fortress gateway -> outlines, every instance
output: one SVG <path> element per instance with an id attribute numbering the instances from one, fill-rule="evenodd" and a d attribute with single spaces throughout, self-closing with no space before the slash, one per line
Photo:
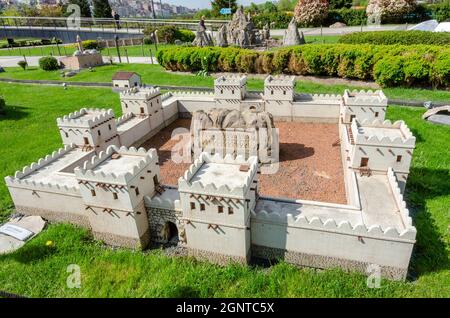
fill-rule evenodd
<path id="1" fill-rule="evenodd" d="M 393 279 L 402 279 L 406 277 L 416 233 L 402 195 L 409 171 L 415 139 L 403 121 L 392 123 L 384 119 L 388 101 L 382 91 L 354 92 L 345 91 L 343 95 L 323 95 L 295 94 L 294 78 L 268 76 L 262 94 L 251 94 L 246 91 L 246 77 L 221 77 L 216 80 L 214 93 L 171 92 L 161 95 L 157 87 L 135 87 L 119 94 L 123 116 L 117 118 L 112 110 L 85 108 L 56 120 L 64 146 L 5 179 L 18 212 L 29 215 L 39 215 L 49 220 L 70 222 L 91 229 L 94 237 L 109 244 L 143 249 L 151 242 L 167 242 L 177 236 L 181 245 L 185 246 L 191 255 L 222 264 L 231 261 L 246 263 L 253 257 L 269 259 L 284 259 L 289 263 L 320 268 L 338 267 L 364 272 L 373 264 L 379 265 L 383 276 Z M 259 196 L 259 178 L 267 165 L 276 164 L 278 139 L 273 120 L 335 123 L 339 126 L 341 156 L 347 204 L 339 204 Z M 201 121 L 192 120 L 191 130 L 194 160 L 186 172 L 180 176 L 177 187 L 165 186 L 160 174 L 158 152 L 154 149 L 135 148 L 177 119 L 192 117 Z"/>

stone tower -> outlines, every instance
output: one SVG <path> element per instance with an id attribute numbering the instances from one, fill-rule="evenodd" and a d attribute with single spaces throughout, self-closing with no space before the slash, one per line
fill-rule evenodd
<path id="1" fill-rule="evenodd" d="M 162 126 L 164 122 L 161 98 L 161 94 L 159 88 L 147 87 L 134 87 L 120 93 L 120 100 L 123 114 L 131 113 L 137 116 L 145 117 L 148 116 L 150 121 L 151 130 Z"/>
<path id="2" fill-rule="evenodd" d="M 374 91 L 353 91 L 345 90 L 344 94 L 341 101 L 341 116 L 343 123 L 351 123 L 353 118 L 355 118 L 361 122 L 365 120 L 373 121 L 377 119 L 378 120 L 383 121 L 385 118 L 388 102 L 387 98 L 381 90 Z"/>
<path id="3" fill-rule="evenodd" d="M 92 109 L 82 108 L 81 110 L 57 119 L 57 124 L 59 128 L 62 139 L 64 145 L 69 145 L 74 144 L 87 150 L 94 150 L 98 152 L 105 149 L 111 145 L 119 145 L 119 141 L 117 131 L 114 113 L 112 110 L 98 109 Z"/>
<path id="4" fill-rule="evenodd" d="M 148 218 L 144 203 L 144 197 L 154 195 L 156 186 L 160 177 L 159 173 L 158 158 L 155 148 L 147 151 L 143 148 L 139 149 L 111 146 L 106 151 L 101 153 L 74 170 L 75 175 L 78 181 L 81 196 L 85 206 L 85 211 L 88 217 L 95 238 L 102 240 L 109 244 L 137 248 L 142 248 L 146 246 L 150 238 Z"/>
<path id="5" fill-rule="evenodd" d="M 213 156 L 203 152 L 179 181 L 180 202 L 183 213 L 188 248 L 190 254 L 201 258 L 205 258 L 217 263 L 224 264 L 231 260 L 246 264 L 250 258 L 250 211 L 255 207 L 258 187 L 257 178 L 258 162 L 256 157 L 250 157 L 247 161 L 240 156 L 234 157 L 230 154 L 223 157 L 217 154 Z"/>
<path id="6" fill-rule="evenodd" d="M 349 133 L 351 146 L 349 153 L 350 165 L 353 169 L 371 173 L 386 173 L 391 167 L 396 176 L 400 187 L 403 192 L 409 172 L 416 139 L 403 121 L 397 121 L 392 123 L 388 120 L 383 122 L 379 120 L 370 121 L 366 120 L 361 123 L 357 120 L 353 120 L 349 128 Z"/>
<path id="7" fill-rule="evenodd" d="M 214 81 L 214 94 L 216 103 L 216 107 L 220 108 L 227 107 L 230 109 L 240 110 L 240 106 L 241 102 L 245 97 L 246 93 L 246 89 L 247 79 L 245 76 L 228 76 L 230 77 L 221 76 Z"/>

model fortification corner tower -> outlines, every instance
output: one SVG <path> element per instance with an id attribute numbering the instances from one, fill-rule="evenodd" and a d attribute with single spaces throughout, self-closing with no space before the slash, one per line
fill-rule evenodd
<path id="1" fill-rule="evenodd" d="M 360 121 L 367 120 L 371 121 L 376 120 L 384 121 L 388 104 L 388 100 L 384 93 L 380 90 L 374 91 L 353 91 L 345 90 L 341 102 L 341 118 L 345 124 L 351 123 L 354 118 L 358 119 Z"/>
<path id="2" fill-rule="evenodd" d="M 150 237 L 147 213 L 144 204 L 144 196 L 153 196 L 159 183 L 159 173 L 158 158 L 155 148 L 147 152 L 143 147 L 139 149 L 122 147 L 110 146 L 106 151 L 101 153 L 74 170 L 79 185 L 79 189 L 94 237 L 112 245 L 134 247 L 144 247 L 148 244 Z"/>
<path id="3" fill-rule="evenodd" d="M 57 123 L 62 139 L 64 145 L 69 145 L 73 144 L 86 150 L 94 150 L 98 152 L 105 149 L 110 145 L 118 145 L 118 138 L 114 113 L 112 110 L 98 109 L 92 109 L 82 108 L 81 110 L 57 119 Z"/>
<path id="4" fill-rule="evenodd" d="M 220 108 L 225 106 L 231 109 L 239 110 L 241 101 L 244 100 L 246 93 L 247 78 L 244 76 L 221 76 L 214 81 L 214 92 L 216 107 Z"/>
<path id="5" fill-rule="evenodd" d="M 179 189 L 181 206 L 185 223 L 186 238 L 188 237 L 187 247 L 192 255 L 210 260 L 217 263 L 224 264 L 230 260 L 246 264 L 250 258 L 250 211 L 255 207 L 258 188 L 257 178 L 258 168 L 258 161 L 256 157 L 251 157 L 245 161 L 241 156 L 234 157 L 230 154 L 223 157 L 217 154 L 212 156 L 203 152 L 179 181 Z"/>

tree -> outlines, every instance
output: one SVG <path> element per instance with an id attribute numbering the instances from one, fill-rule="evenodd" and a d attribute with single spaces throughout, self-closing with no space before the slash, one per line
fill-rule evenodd
<path id="1" fill-rule="evenodd" d="M 262 5 L 262 9 L 263 13 L 268 14 L 277 12 L 277 6 L 271 2 L 270 1 L 267 1 Z"/>
<path id="2" fill-rule="evenodd" d="M 78 5 L 80 8 L 81 17 L 88 17 L 88 18 L 92 16 L 90 6 L 88 0 L 69 0 L 67 4 L 71 4 Z"/>
<path id="3" fill-rule="evenodd" d="M 251 2 L 249 7 L 246 8 L 246 12 L 250 12 L 253 15 L 259 13 L 260 13 L 260 9 L 259 6 L 252 2 Z"/>
<path id="4" fill-rule="evenodd" d="M 366 9 L 366 13 L 369 17 L 377 15 L 381 17 L 386 16 L 396 16 L 404 14 L 411 12 L 415 9 L 416 5 L 416 0 L 370 0 Z"/>
<path id="5" fill-rule="evenodd" d="M 299 0 L 295 8 L 294 15 L 297 21 L 298 22 L 303 25 L 316 25 L 322 22 L 328 15 L 329 5 L 327 0 Z"/>
<path id="6" fill-rule="evenodd" d="M 220 16 L 220 10 L 223 8 L 227 8 L 231 7 L 232 11 L 232 13 L 235 13 L 237 9 L 237 0 L 215 0 L 211 2 L 211 4 L 214 17 L 215 16 Z"/>
<path id="7" fill-rule="evenodd" d="M 56 5 L 58 6 L 42 5 L 39 11 L 39 16 L 44 17 L 62 17 L 63 15 L 63 10 L 62 6 Z"/>
<path id="8" fill-rule="evenodd" d="M 109 4 L 108 0 L 93 0 L 94 12 L 94 17 L 99 18 L 112 18 L 112 10 Z"/>
<path id="9" fill-rule="evenodd" d="M 277 4 L 277 6 L 279 11 L 293 11 L 297 3 L 297 0 L 279 0 Z"/>
<path id="10" fill-rule="evenodd" d="M 331 0 L 329 1 L 330 9 L 338 9 L 347 8 L 351 8 L 352 4 L 353 4 L 353 0 Z"/>

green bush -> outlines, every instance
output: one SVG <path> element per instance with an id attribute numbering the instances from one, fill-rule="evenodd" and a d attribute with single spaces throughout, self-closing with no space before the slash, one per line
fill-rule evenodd
<path id="1" fill-rule="evenodd" d="M 450 33 L 446 32 L 409 31 L 375 31 L 371 32 L 357 32 L 341 36 L 338 41 L 339 43 L 354 44 L 378 44 L 376 45 L 401 44 L 407 45 L 414 44 L 448 45 L 450 45 Z"/>
<path id="2" fill-rule="evenodd" d="M 24 60 L 22 60 L 17 63 L 23 70 L 27 70 L 26 69 L 28 65 L 27 62 Z"/>
<path id="3" fill-rule="evenodd" d="M 449 2 L 444 3 L 431 5 L 429 6 L 430 12 L 431 10 L 432 17 L 440 22 L 450 21 L 450 2 Z"/>
<path id="4" fill-rule="evenodd" d="M 0 96 L 0 114 L 4 114 L 6 109 L 6 103 L 2 96 Z"/>
<path id="5" fill-rule="evenodd" d="M 338 22 L 344 23 L 348 26 L 359 26 L 363 24 L 367 24 L 367 18 L 366 13 L 364 9 L 352 9 L 345 8 L 341 9 L 329 10 L 328 16 L 324 24 L 328 26 Z"/>
<path id="6" fill-rule="evenodd" d="M 184 29 L 180 29 L 175 26 L 170 25 L 162 26 L 157 27 L 149 25 L 143 30 L 144 34 L 147 39 L 152 39 L 152 36 L 155 31 L 158 30 L 157 35 L 158 33 L 158 41 L 166 43 L 174 43 L 176 39 L 184 42 L 191 42 L 195 39 L 195 35 L 192 31 Z"/>
<path id="7" fill-rule="evenodd" d="M 183 29 L 177 29 L 176 33 L 175 34 L 175 38 L 176 40 L 180 40 L 182 42 L 190 42 L 194 41 L 195 37 L 195 35 L 191 30 Z"/>
<path id="8" fill-rule="evenodd" d="M 41 57 L 39 60 L 39 64 L 40 68 L 46 71 L 51 71 L 59 69 L 59 65 L 57 59 L 51 56 L 47 56 L 45 57 Z"/>
<path id="9" fill-rule="evenodd" d="M 256 27 L 261 29 L 268 23 L 269 23 L 271 28 L 282 29 L 284 29 L 288 27 L 288 25 L 292 18 L 292 15 L 288 14 L 284 12 L 275 12 L 271 13 L 261 13 L 256 15 L 252 17 L 252 20 Z"/>
<path id="10" fill-rule="evenodd" d="M 84 49 L 89 50 L 94 49 L 98 50 L 100 48 L 99 45 L 98 41 L 94 40 L 84 40 L 86 41 L 82 41 L 83 47 Z"/>
<path id="11" fill-rule="evenodd" d="M 427 45 L 380 45 L 358 44 L 336 44 L 332 45 L 320 44 L 313 44 L 279 49 L 271 52 L 264 52 L 232 47 L 224 48 L 210 47 L 206 48 L 188 47 L 163 49 L 158 52 L 157 57 L 160 64 L 167 69 L 175 71 L 186 71 L 190 72 L 207 71 L 253 73 L 279 73 L 303 75 L 328 76 L 366 80 L 374 80 L 382 86 L 429 86 L 449 88 L 450 84 L 450 47 Z"/>

